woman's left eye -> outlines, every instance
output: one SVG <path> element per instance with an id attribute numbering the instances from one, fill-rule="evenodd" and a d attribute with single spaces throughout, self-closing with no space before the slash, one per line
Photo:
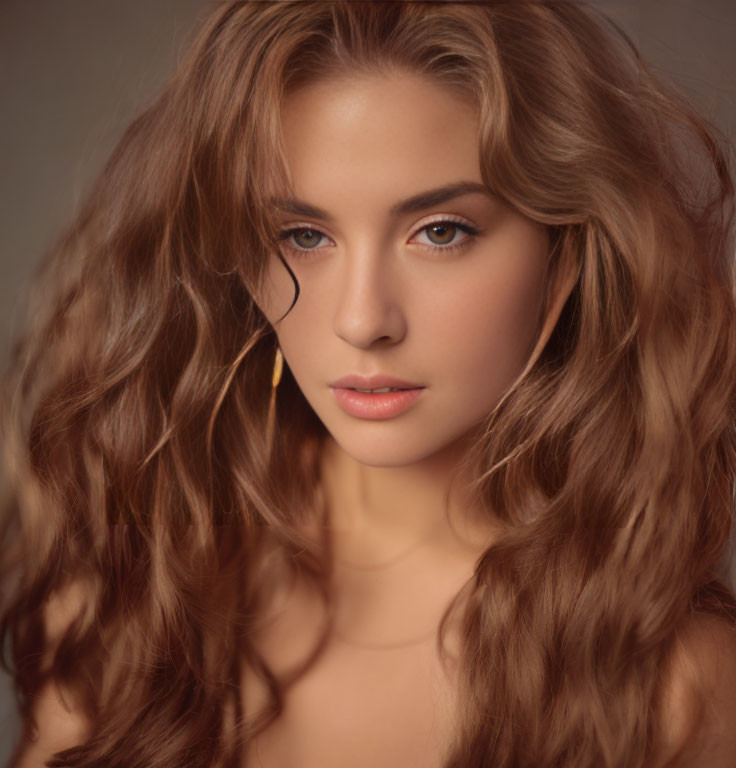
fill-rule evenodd
<path id="1" fill-rule="evenodd" d="M 419 229 L 412 239 L 420 234 L 425 233 L 428 241 L 419 243 L 435 251 L 454 252 L 467 246 L 478 233 L 477 229 L 465 223 L 447 219 L 432 222 Z M 317 250 L 318 242 L 327 235 L 312 227 L 298 227 L 280 232 L 280 240 L 285 241 L 290 250 L 303 254 Z M 295 244 L 296 239 L 307 233 L 307 241 L 313 241 L 306 246 Z M 456 237 L 459 231 L 467 235 L 458 242 Z"/>
<path id="2" fill-rule="evenodd" d="M 430 242 L 421 244 L 427 244 L 431 249 L 439 251 L 454 251 L 463 248 L 471 242 L 474 237 L 478 234 L 478 230 L 467 224 L 452 220 L 443 220 L 433 222 L 421 228 L 417 234 L 425 233 Z M 463 232 L 467 235 L 458 242 L 456 239 L 458 231 Z"/>

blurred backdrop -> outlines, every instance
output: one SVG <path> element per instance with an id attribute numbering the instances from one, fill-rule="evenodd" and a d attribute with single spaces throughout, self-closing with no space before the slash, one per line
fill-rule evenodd
<path id="1" fill-rule="evenodd" d="M 153 99 L 181 57 L 183 40 L 212 0 L 0 0 L 0 359 L 4 363 L 23 308 L 23 291 L 43 252 L 75 212 L 88 185 L 132 117 Z M 596 0 L 592 3 L 605 11 L 624 28 L 656 70 L 678 85 L 733 142 L 736 125 L 736 4 L 733 0 Z M 19 732 L 7 677 L 0 672 L 0 766 L 5 763 Z"/>

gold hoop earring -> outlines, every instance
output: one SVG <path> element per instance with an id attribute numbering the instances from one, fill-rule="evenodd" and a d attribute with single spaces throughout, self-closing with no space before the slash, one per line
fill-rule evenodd
<path id="1" fill-rule="evenodd" d="M 267 418 L 266 437 L 267 455 L 270 455 L 272 448 L 275 429 L 275 416 L 276 390 L 281 379 L 283 368 L 283 356 L 279 346 L 277 344 L 272 376 L 271 390 Z"/>

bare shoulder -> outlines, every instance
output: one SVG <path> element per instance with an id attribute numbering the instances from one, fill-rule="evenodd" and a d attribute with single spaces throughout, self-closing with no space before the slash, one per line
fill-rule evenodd
<path id="1" fill-rule="evenodd" d="M 82 743 L 88 736 L 90 724 L 74 701 L 71 693 L 50 681 L 40 692 L 34 703 L 33 714 L 36 728 L 31 731 L 29 723 L 24 723 L 21 743 L 11 764 L 13 768 L 36 768 L 43 765 L 54 753 Z M 44 665 L 49 664 L 55 647 L 72 621 L 79 615 L 85 615 L 90 603 L 88 599 L 91 588 L 79 582 L 74 582 L 68 587 L 50 596 L 46 601 L 43 612 L 44 625 L 48 642 L 44 657 Z"/>
<path id="2" fill-rule="evenodd" d="M 673 654 L 664 672 L 662 704 L 660 710 L 661 748 L 656 768 L 733 768 L 736 764 L 736 628 L 724 619 L 708 615 L 700 614 L 693 617 L 678 633 Z"/>

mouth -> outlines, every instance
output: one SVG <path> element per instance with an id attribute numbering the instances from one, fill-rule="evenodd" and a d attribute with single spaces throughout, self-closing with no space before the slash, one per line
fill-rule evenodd
<path id="1" fill-rule="evenodd" d="M 387 387 L 363 390 L 355 387 L 332 387 L 338 405 L 347 414 L 356 418 L 372 420 L 389 419 L 397 416 L 403 413 L 415 404 L 421 397 L 425 387 L 401 388 Z"/>
<path id="2" fill-rule="evenodd" d="M 423 388 L 423 385 L 396 377 L 384 374 L 364 375 L 352 374 L 343 377 L 330 383 L 330 387 L 338 389 L 346 389 L 366 393 L 379 393 L 410 390 L 419 389 Z"/>

